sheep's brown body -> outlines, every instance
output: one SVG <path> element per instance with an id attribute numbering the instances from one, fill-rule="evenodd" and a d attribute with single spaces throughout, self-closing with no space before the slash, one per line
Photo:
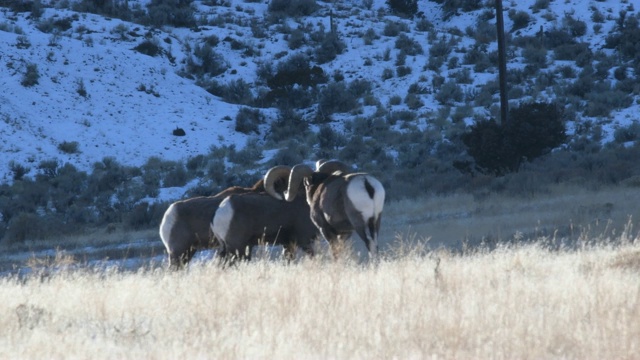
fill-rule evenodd
<path id="1" fill-rule="evenodd" d="M 318 231 L 311 220 L 309 207 L 305 199 L 301 198 L 290 202 L 278 200 L 265 193 L 232 194 L 224 200 L 216 212 L 211 224 L 211 229 L 215 236 L 220 241 L 223 248 L 220 254 L 228 259 L 234 259 L 251 260 L 251 247 L 260 244 L 283 245 L 285 249 L 285 255 L 289 260 L 295 256 L 295 250 L 298 246 L 308 254 L 313 255 L 313 241 L 318 235 Z"/>
<path id="2" fill-rule="evenodd" d="M 365 243 L 372 258 L 377 254 L 378 244 L 378 236 L 385 197 L 385 190 L 381 183 L 374 177 L 365 173 L 349 173 L 348 166 L 336 161 L 320 163 L 315 171 L 303 164 L 294 166 L 290 172 L 288 187 L 284 197 L 286 201 L 294 201 L 303 181 L 306 194 L 306 199 L 310 207 L 310 217 L 320 232 L 335 250 L 342 241 L 350 237 L 355 230 Z M 267 174 L 265 178 L 265 190 L 273 197 L 280 198 L 280 194 L 276 192 L 270 185 L 274 180 Z M 332 170 L 322 171 L 324 167 Z"/>
<path id="3" fill-rule="evenodd" d="M 228 188 L 213 196 L 191 198 L 174 202 L 166 211 L 160 226 L 160 236 L 167 250 L 170 267 L 176 269 L 181 268 L 187 264 L 198 250 L 213 248 L 218 245 L 210 230 L 210 222 L 221 202 L 228 196 L 232 194 L 253 193 L 259 193 L 264 192 L 264 183 L 261 179 L 252 187 L 248 188 L 235 186 Z"/>

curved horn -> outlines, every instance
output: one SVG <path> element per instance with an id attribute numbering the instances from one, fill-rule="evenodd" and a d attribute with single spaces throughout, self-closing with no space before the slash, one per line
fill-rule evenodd
<path id="1" fill-rule="evenodd" d="M 318 171 L 320 169 L 321 165 L 327 161 L 326 159 L 321 159 L 317 160 L 317 161 L 315 165 L 316 165 L 316 171 Z"/>
<path id="2" fill-rule="evenodd" d="M 314 171 L 308 166 L 304 164 L 298 164 L 291 169 L 287 191 L 285 193 L 285 200 L 289 201 L 289 202 L 294 200 L 297 194 L 303 179 L 312 175 Z"/>
<path id="3" fill-rule="evenodd" d="M 283 200 L 282 195 L 275 190 L 275 182 L 280 179 L 285 179 L 283 180 L 288 181 L 289 175 L 292 170 L 291 167 L 283 165 L 277 165 L 268 170 L 264 177 L 264 187 L 266 192 L 273 197 L 279 200 Z"/>
<path id="4" fill-rule="evenodd" d="M 326 161 L 319 165 L 317 171 L 324 173 L 331 174 L 337 171 L 340 171 L 345 174 L 351 173 L 352 169 L 346 164 L 340 161 L 334 160 Z"/>

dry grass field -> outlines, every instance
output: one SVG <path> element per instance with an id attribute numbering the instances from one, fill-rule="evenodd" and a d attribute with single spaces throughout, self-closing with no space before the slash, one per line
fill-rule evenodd
<path id="1" fill-rule="evenodd" d="M 176 358 L 327 359 L 415 359 L 434 358 L 457 359 L 533 359 L 548 358 L 591 359 L 634 359 L 640 354 L 640 242 L 632 225 L 637 197 L 631 189 L 616 189 L 593 193 L 561 190 L 535 199 L 489 198 L 481 201 L 465 196 L 394 202 L 389 203 L 383 221 L 383 239 L 388 239 L 382 259 L 376 264 L 358 261 L 356 255 L 334 260 L 321 256 L 314 259 L 303 258 L 290 265 L 257 256 L 257 261 L 223 270 L 213 262 L 195 264 L 186 271 L 173 273 L 160 269 L 133 272 L 74 270 L 47 276 L 0 279 L 0 358 L 172 359 Z M 490 246 L 477 248 L 469 244 L 481 241 Z M 566 243 L 574 244 L 560 249 L 549 244 Z"/>

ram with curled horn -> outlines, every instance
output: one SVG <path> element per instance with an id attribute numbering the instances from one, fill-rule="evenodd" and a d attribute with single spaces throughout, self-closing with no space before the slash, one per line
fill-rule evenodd
<path id="1" fill-rule="evenodd" d="M 360 236 L 365 243 L 371 258 L 376 258 L 378 250 L 378 236 L 385 197 L 385 191 L 383 185 L 372 175 L 365 173 L 350 173 L 348 167 L 339 161 L 329 161 L 319 164 L 316 172 L 305 164 L 300 164 L 293 167 L 290 174 L 287 190 L 284 194 L 285 201 L 294 201 L 303 182 L 307 201 L 310 207 L 310 215 L 313 222 L 325 239 L 330 243 L 335 257 L 338 245 L 350 237 L 354 231 Z M 269 184 L 275 181 L 276 177 L 270 178 L 268 173 L 265 177 L 265 191 L 275 198 L 283 198 Z"/>
<path id="2" fill-rule="evenodd" d="M 238 259 L 245 260 L 251 260 L 251 248 L 261 243 L 272 245 L 283 245 L 285 249 L 285 257 L 290 261 L 295 255 L 295 250 L 298 246 L 309 255 L 313 257 L 313 242 L 320 234 L 311 219 L 309 205 L 303 197 L 289 201 L 281 201 L 282 197 L 281 193 L 286 189 L 281 187 L 282 178 L 288 179 L 291 171 L 291 167 L 280 165 L 270 168 L 265 176 L 264 188 L 270 193 L 256 193 L 232 194 L 224 199 L 215 213 L 211 221 L 211 230 L 222 246 L 220 254 L 225 261 Z M 327 166 L 318 171 L 330 171 L 334 168 Z"/>
<path id="3" fill-rule="evenodd" d="M 168 254 L 169 264 L 170 269 L 180 269 L 190 262 L 196 252 L 200 250 L 212 248 L 220 244 L 213 235 L 210 229 L 211 220 L 223 200 L 232 194 L 259 193 L 265 194 L 263 179 L 259 179 L 252 187 L 244 187 L 236 186 L 230 187 L 212 196 L 201 196 L 178 201 L 171 204 L 165 212 L 159 228 L 159 234 Z M 279 176 L 274 176 L 271 186 L 283 192 L 286 187 L 289 171 L 281 172 Z"/>

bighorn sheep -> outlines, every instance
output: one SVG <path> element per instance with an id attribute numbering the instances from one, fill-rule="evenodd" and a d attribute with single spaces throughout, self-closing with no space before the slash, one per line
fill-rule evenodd
<path id="1" fill-rule="evenodd" d="M 284 197 L 286 201 L 294 201 L 303 180 L 306 192 L 306 199 L 310 207 L 311 219 L 321 233 L 330 244 L 335 256 L 337 251 L 336 246 L 344 240 L 348 239 L 355 230 L 365 243 L 371 257 L 376 257 L 378 248 L 378 236 L 385 197 L 385 190 L 381 183 L 371 175 L 364 173 L 348 173 L 347 167 L 343 163 L 342 168 L 335 172 L 323 171 L 325 166 L 335 168 L 340 168 L 340 162 L 334 161 L 319 163 L 315 172 L 309 166 L 302 164 L 294 166 L 291 170 L 287 190 Z M 271 185 L 277 177 L 268 173 L 265 176 L 265 189 L 267 193 L 279 200 L 283 197 Z"/>
<path id="2" fill-rule="evenodd" d="M 282 244 L 285 248 L 285 255 L 289 260 L 295 256 L 295 247 L 299 246 L 308 254 L 313 256 L 313 242 L 318 236 L 318 230 L 311 219 L 309 205 L 304 198 L 282 201 L 266 193 L 252 193 L 234 194 L 224 199 L 215 213 L 211 222 L 211 231 L 220 242 L 223 248 L 220 254 L 226 257 L 235 257 L 240 259 L 251 260 L 251 248 L 261 242 L 269 244 Z M 288 177 L 291 171 L 291 167 L 277 166 L 270 169 L 267 173 L 264 186 L 270 188 L 272 192 L 282 197 L 275 189 L 277 181 Z M 331 172 L 336 169 L 326 166 L 317 171 Z"/>
<path id="3" fill-rule="evenodd" d="M 198 250 L 211 248 L 215 246 L 216 242 L 210 231 L 210 223 L 213 216 L 222 201 L 231 194 L 252 193 L 264 193 L 264 184 L 261 178 L 253 187 L 247 188 L 235 186 L 228 188 L 213 196 L 197 197 L 178 201 L 171 204 L 164 214 L 159 230 L 160 236 L 167 250 L 170 268 L 177 269 L 181 268 L 187 264 Z M 279 189 L 284 189 L 285 178 L 273 180 Z"/>

